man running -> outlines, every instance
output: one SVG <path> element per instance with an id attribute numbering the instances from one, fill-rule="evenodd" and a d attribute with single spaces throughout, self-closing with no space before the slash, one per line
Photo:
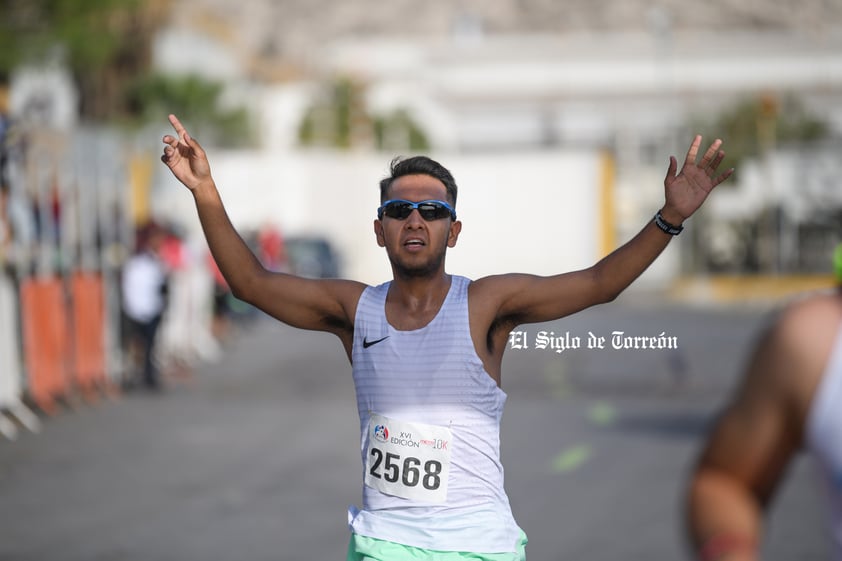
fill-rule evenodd
<path id="1" fill-rule="evenodd" d="M 842 251 L 836 255 L 836 270 L 840 287 L 832 293 L 812 295 L 788 306 L 759 340 L 740 386 L 711 433 L 689 483 L 687 501 L 687 523 L 690 539 L 701 561 L 756 561 L 759 557 L 763 512 L 783 478 L 788 464 L 801 449 L 809 451 L 821 469 L 823 494 L 829 502 L 829 534 L 832 541 L 830 559 L 842 561 Z"/>
<path id="2" fill-rule="evenodd" d="M 545 277 L 523 274 L 496 275 L 472 281 L 445 273 L 445 251 L 456 244 L 463 224 L 456 217 L 457 186 L 449 171 L 426 156 L 393 162 L 390 176 L 380 181 L 381 201 L 374 224 L 375 239 L 390 259 L 394 279 L 376 287 L 349 280 L 329 279 L 315 280 L 267 271 L 243 242 L 227 217 L 204 151 L 173 115 L 169 117 L 177 135 L 165 135 L 162 160 L 192 193 L 208 245 L 234 294 L 290 326 L 333 333 L 339 338 L 353 366 L 359 414 L 364 481 L 362 509 L 350 508 L 349 560 L 470 559 L 512 561 L 525 559 L 526 536 L 514 521 L 503 485 L 503 471 L 499 458 L 499 425 L 506 396 L 501 389 L 501 362 L 510 331 L 520 324 L 551 321 L 615 298 L 651 264 L 715 187 L 734 171 L 717 172 L 724 155 L 717 139 L 696 163 L 701 137 L 694 138 L 681 169 L 671 156 L 665 182 L 665 203 L 653 220 L 629 242 L 588 269 Z"/>

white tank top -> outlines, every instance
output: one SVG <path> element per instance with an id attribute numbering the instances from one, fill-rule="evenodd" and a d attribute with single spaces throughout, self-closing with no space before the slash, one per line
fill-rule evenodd
<path id="1" fill-rule="evenodd" d="M 821 474 L 821 481 L 826 491 L 823 495 L 829 499 L 830 529 L 832 544 L 831 560 L 842 561 L 842 327 L 840 327 L 827 365 L 812 402 L 808 416 L 806 440 L 808 450 L 816 460 Z"/>
<path id="2" fill-rule="evenodd" d="M 385 317 L 385 304 L 390 282 L 364 290 L 357 307 L 352 358 L 360 425 L 363 469 L 363 508 L 349 508 L 349 523 L 353 533 L 432 550 L 493 553 L 514 552 L 522 534 L 513 517 L 503 486 L 504 474 L 499 458 L 499 428 L 506 396 L 484 368 L 471 340 L 468 310 L 468 278 L 453 276 L 449 291 L 436 317 L 424 328 L 408 331 L 395 330 Z"/>

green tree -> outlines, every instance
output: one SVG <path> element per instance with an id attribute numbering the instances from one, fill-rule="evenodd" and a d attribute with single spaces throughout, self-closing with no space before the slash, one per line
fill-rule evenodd
<path id="1" fill-rule="evenodd" d="M 361 85 L 348 78 L 340 78 L 328 87 L 322 99 L 315 102 L 308 110 L 299 127 L 299 140 L 303 146 L 324 146 L 346 148 L 365 142 L 366 138 L 361 138 L 370 127 L 370 118 L 365 112 L 363 106 L 364 89 Z"/>
<path id="2" fill-rule="evenodd" d="M 379 116 L 374 119 L 374 127 L 375 143 L 378 149 L 394 152 L 407 149 L 412 152 L 427 152 L 431 147 L 425 134 L 405 110 L 398 110 L 385 116 Z"/>
<path id="3" fill-rule="evenodd" d="M 73 74 L 79 93 L 81 118 L 87 122 L 117 121 L 136 125 L 151 121 L 158 122 L 170 111 L 195 124 L 191 129 L 201 134 L 204 141 L 223 146 L 240 146 L 250 144 L 253 138 L 248 113 L 243 109 L 224 109 L 219 105 L 223 85 L 193 76 L 162 76 L 151 73 L 151 47 L 154 35 L 166 19 L 171 0 L 0 0 L 0 85 L 7 82 L 17 65 L 43 63 L 59 51 L 63 62 Z"/>
<path id="4" fill-rule="evenodd" d="M 348 148 L 358 146 L 372 146 L 378 149 L 392 151 L 400 150 L 425 151 L 429 149 L 429 142 L 422 128 L 402 109 L 386 115 L 370 115 L 365 106 L 365 86 L 348 78 L 339 78 L 327 87 L 325 95 L 311 106 L 306 113 L 299 127 L 299 142 L 304 146 L 316 146 L 342 148 Z"/>
<path id="5" fill-rule="evenodd" d="M 254 136 L 249 115 L 244 107 L 224 108 L 220 102 L 220 98 L 223 92 L 223 85 L 194 75 L 182 76 L 172 76 L 155 74 L 136 79 L 127 90 L 127 98 L 134 123 L 159 122 L 169 113 L 176 113 L 203 144 L 227 147 L 240 147 L 253 145 Z"/>
<path id="6" fill-rule="evenodd" d="M 83 119 L 97 121 L 125 114 L 126 109 L 123 83 L 133 77 L 146 72 L 150 63 L 152 37 L 168 12 L 169 0 L 0 0 L 0 83 L 7 83 L 14 68 L 25 63 L 38 64 L 59 51 L 74 77 L 80 94 L 80 113 Z"/>
<path id="7" fill-rule="evenodd" d="M 794 96 L 786 96 L 780 97 L 771 94 L 743 99 L 725 110 L 713 120 L 694 119 L 693 130 L 698 130 L 707 138 L 720 137 L 725 141 L 726 159 L 722 165 L 722 169 L 739 166 L 741 161 L 759 157 L 776 147 L 819 140 L 827 136 L 829 130 L 827 124 L 811 114 L 803 104 Z"/>

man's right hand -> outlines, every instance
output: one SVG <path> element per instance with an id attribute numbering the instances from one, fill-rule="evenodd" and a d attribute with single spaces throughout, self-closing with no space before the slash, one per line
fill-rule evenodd
<path id="1" fill-rule="evenodd" d="M 192 191 L 199 187 L 202 183 L 212 181 L 209 164 L 205 153 L 197 141 L 191 137 L 175 115 L 169 114 L 169 120 L 175 130 L 177 137 L 170 135 L 165 135 L 162 140 L 165 145 L 161 159 L 169 168 L 177 179 Z"/>

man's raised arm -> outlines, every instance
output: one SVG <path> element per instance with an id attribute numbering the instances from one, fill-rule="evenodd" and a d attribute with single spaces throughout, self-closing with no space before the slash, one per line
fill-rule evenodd
<path id="1" fill-rule="evenodd" d="M 250 303 L 287 324 L 301 328 L 328 331 L 338 334 L 348 350 L 353 332 L 353 320 L 356 303 L 364 287 L 361 283 L 339 280 L 314 280 L 266 270 L 235 230 L 226 212 L 212 176 L 205 152 L 174 115 L 168 117 L 177 136 L 167 135 L 163 136 L 164 152 L 161 158 L 176 178 L 190 190 L 194 197 L 200 221 L 212 254 L 235 296 Z"/>
<path id="2" fill-rule="evenodd" d="M 837 336 L 842 308 L 838 294 L 822 294 L 803 299 L 788 306 L 758 341 L 731 401 L 720 415 L 706 439 L 699 458 L 687 482 L 685 523 L 690 543 L 700 561 L 721 560 L 746 561 L 758 559 L 765 514 L 792 461 L 808 442 L 808 420 L 813 410 Z"/>
<path id="3" fill-rule="evenodd" d="M 713 188 L 725 180 L 733 173 L 733 168 L 719 174 L 717 170 L 724 157 L 720 140 L 713 141 L 697 164 L 696 160 L 701 142 L 701 136 L 695 136 L 679 171 L 675 157 L 671 157 L 664 183 L 665 189 L 665 203 L 654 218 L 631 240 L 588 269 L 546 277 L 530 275 L 506 275 L 488 278 L 489 282 L 505 295 L 499 306 L 498 319 L 509 319 L 508 324 L 533 323 L 557 319 L 597 304 L 613 300 L 637 278 L 659 256 L 671 239 L 681 231 L 683 222 L 699 208 Z"/>

